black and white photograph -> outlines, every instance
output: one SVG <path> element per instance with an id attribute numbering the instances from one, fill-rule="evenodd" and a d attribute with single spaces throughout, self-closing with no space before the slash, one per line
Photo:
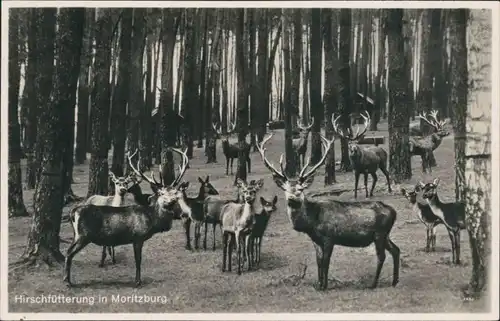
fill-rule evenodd
<path id="1" fill-rule="evenodd" d="M 217 2 L 165 1 L 3 1 L 2 6 L 1 210 L 0 313 L 1 320 L 214 319 L 220 320 L 275 319 L 401 319 L 498 320 L 499 154 L 499 3 L 476 1 L 449 2 L 417 1 Z"/>

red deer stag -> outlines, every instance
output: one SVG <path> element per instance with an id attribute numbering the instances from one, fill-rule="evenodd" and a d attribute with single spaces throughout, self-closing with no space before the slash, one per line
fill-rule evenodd
<path id="1" fill-rule="evenodd" d="M 435 132 L 427 136 L 410 136 L 409 140 L 410 148 L 410 153 L 412 156 L 417 155 L 421 157 L 422 165 L 422 170 L 425 174 L 427 169 L 432 173 L 432 168 L 430 161 L 433 151 L 439 147 L 444 137 L 449 135 L 449 133 L 445 128 L 446 120 L 439 121 L 437 116 L 438 112 L 434 110 L 430 114 L 431 119 L 426 117 L 425 113 L 419 115 L 418 117 L 423 120 L 431 126 L 432 126 Z"/>
<path id="2" fill-rule="evenodd" d="M 216 127 L 215 124 L 212 124 L 213 128 L 217 134 L 221 137 L 223 153 L 224 153 L 226 160 L 226 175 L 228 175 L 229 169 L 229 164 L 231 169 L 231 176 L 233 173 L 233 160 L 238 158 L 238 154 L 240 149 L 239 145 L 235 144 L 229 144 L 229 136 L 236 131 L 235 130 L 236 124 L 232 124 L 231 128 L 228 131 L 225 135 L 222 133 L 221 129 Z M 247 159 L 248 172 L 250 173 L 251 171 L 250 148 L 251 148 L 250 144 L 245 144 L 245 151 Z"/>
<path id="3" fill-rule="evenodd" d="M 367 111 L 366 116 L 361 113 L 361 116 L 364 120 L 364 128 L 360 134 L 359 131 L 359 126 L 355 135 L 352 134 L 352 129 L 348 129 L 349 132 L 346 136 L 341 129 L 338 128 L 337 120 L 342 116 L 339 116 L 334 119 L 334 114 L 332 114 L 332 122 L 334 130 L 339 136 L 349 140 L 349 155 L 355 174 L 355 180 L 354 197 L 357 198 L 358 185 L 360 174 L 364 174 L 364 181 L 366 197 L 372 197 L 378 177 L 377 177 L 376 172 L 379 168 L 386 177 L 389 193 L 392 192 L 389 175 L 387 168 L 387 162 L 388 156 L 386 151 L 382 147 L 374 146 L 363 148 L 357 144 L 358 140 L 362 138 L 370 125 L 370 117 Z M 368 174 L 372 175 L 372 187 L 369 195 L 367 186 L 368 182 Z"/>
<path id="4" fill-rule="evenodd" d="M 140 170 L 140 160 L 135 168 L 129 156 L 129 165 L 135 173 L 150 183 L 153 188 L 154 193 L 151 197 L 150 206 L 136 205 L 118 207 L 106 206 L 98 206 L 90 204 L 73 207 L 71 216 L 74 235 L 74 239 L 67 251 L 65 263 L 65 274 L 63 280 L 71 287 L 70 274 L 73 257 L 90 243 L 102 246 L 115 246 L 129 244 L 133 244 L 136 269 L 135 284 L 138 288 L 141 284 L 141 272 L 142 250 L 145 241 L 149 240 L 154 234 L 168 231 L 172 228 L 173 208 L 178 201 L 178 192 L 176 188 L 185 173 L 188 163 L 187 150 L 183 152 L 172 147 L 172 150 L 182 155 L 183 162 L 178 175 L 170 185 L 166 186 L 155 181 L 153 173 L 149 179 Z"/>
<path id="5" fill-rule="evenodd" d="M 299 164 L 299 166 L 304 166 L 304 162 L 306 153 L 307 151 L 309 134 L 314 124 L 314 117 L 313 117 L 311 122 L 308 126 L 304 127 L 300 124 L 299 120 L 297 120 L 297 126 L 299 130 L 299 138 L 297 138 L 293 139 L 293 147 L 296 154 L 298 158 Z"/>
<path id="6" fill-rule="evenodd" d="M 400 250 L 391 240 L 389 235 L 396 219 L 397 213 L 391 206 L 379 201 L 355 201 L 351 202 L 332 200 L 308 200 L 303 192 L 312 184 L 315 172 L 324 162 L 335 138 L 330 141 L 320 134 L 325 149 L 322 159 L 307 172 L 308 162 L 302 169 L 297 177 L 288 177 L 283 170 L 283 153 L 280 160 L 281 171 L 276 169 L 266 158 L 264 145 L 273 136 L 271 135 L 263 140 L 258 148 L 265 166 L 271 171 L 274 180 L 278 187 L 284 191 L 287 207 L 287 215 L 294 229 L 299 232 L 306 233 L 312 240 L 316 250 L 316 254 L 319 280 L 318 285 L 318 290 L 326 290 L 328 283 L 328 273 L 331 256 L 335 244 L 350 247 L 367 247 L 374 242 L 378 260 L 375 276 L 371 289 L 377 286 L 382 267 L 386 257 L 386 249 L 392 255 L 394 264 L 392 285 L 395 286 L 399 281 L 399 268 Z"/>

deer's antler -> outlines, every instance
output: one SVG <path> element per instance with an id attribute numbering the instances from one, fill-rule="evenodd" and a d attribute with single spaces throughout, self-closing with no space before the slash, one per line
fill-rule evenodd
<path id="1" fill-rule="evenodd" d="M 186 171 L 187 167 L 189 163 L 189 159 L 187 156 L 187 148 L 183 151 L 179 150 L 181 149 L 174 148 L 172 146 L 171 150 L 181 155 L 182 159 L 182 165 L 179 166 L 179 173 L 177 177 L 175 179 L 170 185 L 170 187 L 174 187 L 180 182 Z"/>
<path id="2" fill-rule="evenodd" d="M 132 164 L 132 158 L 137 154 L 138 150 L 136 149 L 134 153 L 131 156 L 128 152 L 127 155 L 128 161 L 131 168 L 135 174 L 149 182 L 151 184 L 158 186 L 162 186 L 161 184 L 156 181 L 153 174 L 151 172 L 151 177 L 149 178 L 146 176 L 140 170 L 139 172 L 140 166 L 140 158 L 138 159 L 136 167 Z"/>
<path id="3" fill-rule="evenodd" d="M 418 117 L 423 120 L 431 126 L 437 130 L 440 130 L 444 124 L 446 122 L 441 123 L 438 121 L 437 116 L 438 112 L 435 110 L 434 110 L 430 112 L 429 116 L 433 118 L 433 119 L 428 119 L 425 112 L 419 114 Z"/>
<path id="4" fill-rule="evenodd" d="M 335 140 L 335 136 L 330 140 L 329 140 L 322 135 L 320 133 L 320 137 L 322 140 L 322 146 L 323 144 L 325 150 L 321 159 L 318 163 L 311 168 L 308 172 L 304 174 L 305 169 L 309 166 L 309 162 L 304 166 L 299 175 L 299 179 L 304 180 L 306 180 L 309 176 L 313 175 L 316 170 L 324 163 L 328 155 L 328 153 L 332 145 Z"/>
<path id="5" fill-rule="evenodd" d="M 269 140 L 270 140 L 273 135 L 272 132 L 268 137 L 264 138 L 262 142 L 260 144 L 256 143 L 257 148 L 267 168 L 276 175 L 286 180 L 288 180 L 288 178 L 285 173 L 283 169 L 283 160 L 284 156 L 285 155 L 281 154 L 280 159 L 280 165 L 281 171 L 277 170 L 269 161 L 266 157 L 265 154 L 266 149 L 264 148 L 264 144 Z"/>
<path id="6" fill-rule="evenodd" d="M 309 131 L 312 127 L 314 124 L 314 118 L 313 116 L 309 125 L 304 127 L 300 124 L 299 119 L 297 119 L 297 127 L 303 131 Z"/>

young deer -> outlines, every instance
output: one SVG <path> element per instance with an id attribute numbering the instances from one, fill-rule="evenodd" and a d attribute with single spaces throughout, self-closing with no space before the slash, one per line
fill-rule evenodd
<path id="1" fill-rule="evenodd" d="M 419 181 L 419 186 L 423 191 L 423 197 L 427 202 L 434 215 L 440 219 L 447 229 L 450 239 L 452 247 L 452 264 L 460 264 L 460 230 L 465 229 L 465 204 L 460 202 L 445 203 L 440 200 L 437 193 L 437 188 L 439 184 L 439 178 L 435 178 L 432 183 L 425 184 Z"/>
<path id="2" fill-rule="evenodd" d="M 425 113 L 419 115 L 418 117 L 423 120 L 431 126 L 432 126 L 435 132 L 427 136 L 410 136 L 409 142 L 410 146 L 410 153 L 412 156 L 417 155 L 421 156 L 422 166 L 422 170 L 425 174 L 427 169 L 429 169 L 429 172 L 432 172 L 430 161 L 433 151 L 439 147 L 442 141 L 443 137 L 448 136 L 449 132 L 444 128 L 447 120 L 439 121 L 437 117 L 438 111 L 434 110 L 430 114 L 431 119 L 426 117 Z"/>
<path id="3" fill-rule="evenodd" d="M 368 198 L 368 190 L 367 185 L 369 173 L 372 177 L 372 187 L 369 194 L 372 198 L 377 179 L 376 171 L 380 169 L 386 177 L 389 193 L 392 192 L 389 175 L 387 168 L 387 160 L 388 156 L 386 151 L 382 147 L 374 146 L 364 148 L 360 147 L 357 143 L 358 140 L 363 137 L 370 125 L 370 117 L 367 111 L 366 115 L 360 114 L 364 121 L 364 130 L 359 134 L 359 126 L 355 135 L 352 134 L 352 129 L 348 129 L 349 133 L 345 135 L 342 130 L 338 128 L 337 120 L 341 117 L 340 115 L 334 119 L 334 115 L 332 113 L 332 122 L 334 131 L 341 137 L 346 138 L 349 142 L 349 155 L 355 174 L 355 180 L 354 197 L 357 198 L 358 185 L 360 174 L 364 174 L 364 181 L 366 197 Z"/>
<path id="4" fill-rule="evenodd" d="M 225 272 L 227 258 L 229 258 L 228 271 L 231 271 L 232 244 L 236 244 L 236 248 L 238 267 L 238 275 L 241 275 L 242 261 L 242 253 L 244 250 L 244 255 L 248 262 L 248 269 L 250 270 L 252 265 L 248 255 L 250 243 L 249 239 L 254 222 L 255 210 L 254 205 L 256 197 L 256 193 L 261 189 L 264 183 L 262 179 L 252 182 L 248 184 L 242 180 L 238 178 L 237 185 L 244 200 L 244 203 L 229 202 L 222 206 L 221 212 L 223 236 L 223 258 L 222 271 Z"/>
<path id="5" fill-rule="evenodd" d="M 350 247 L 367 247 L 374 242 L 378 260 L 375 276 L 371 288 L 376 288 L 386 256 L 385 251 L 389 251 L 393 258 L 393 287 L 399 282 L 399 266 L 400 250 L 391 240 L 389 235 L 396 219 L 397 213 L 391 206 L 379 201 L 355 201 L 351 202 L 332 200 L 308 200 L 303 191 L 310 186 L 313 181 L 315 172 L 324 162 L 335 138 L 330 141 L 320 134 L 324 148 L 322 159 L 307 172 L 308 162 L 302 169 L 297 177 L 288 177 L 283 169 L 283 153 L 280 159 L 281 171 L 278 170 L 266 159 L 264 145 L 273 136 L 271 135 L 263 140 L 259 148 L 263 162 L 273 175 L 273 179 L 278 187 L 284 191 L 287 207 L 287 215 L 294 229 L 299 232 L 306 233 L 311 239 L 316 249 L 316 254 L 319 280 L 318 285 L 318 290 L 326 290 L 328 283 L 328 273 L 330 260 L 335 244 Z"/>
<path id="6" fill-rule="evenodd" d="M 125 196 L 129 188 L 129 184 L 135 185 L 135 181 L 132 174 L 125 177 L 119 177 L 115 176 L 113 172 L 109 171 L 109 175 L 115 187 L 115 195 L 111 196 L 98 195 L 94 195 L 90 197 L 86 200 L 84 204 L 90 204 L 100 206 L 112 206 L 117 207 L 125 205 Z M 100 262 L 99 267 L 103 267 L 106 256 L 106 250 L 107 250 L 112 260 L 112 264 L 116 264 L 115 255 L 115 251 L 114 247 L 103 246 L 102 249 L 101 261 Z"/>
<path id="7" fill-rule="evenodd" d="M 182 155 L 183 162 L 178 175 L 172 184 L 166 186 L 157 182 L 152 173 L 150 179 L 139 171 L 140 165 L 138 160 L 136 168 L 132 165 L 130 155 L 129 160 L 130 167 L 137 175 L 149 182 L 154 192 L 151 198 L 149 206 L 137 205 L 117 207 L 107 206 L 98 206 L 90 204 L 73 207 L 71 217 L 74 234 L 74 239 L 67 252 L 65 263 L 65 275 L 63 281 L 71 287 L 70 274 L 72 260 L 75 255 L 90 243 L 102 246 L 113 246 L 129 244 L 133 244 L 136 269 L 135 280 L 136 287 L 141 285 L 141 272 L 142 250 L 144 242 L 151 238 L 154 234 L 169 231 L 172 225 L 173 215 L 173 206 L 178 202 L 178 192 L 176 188 L 185 173 L 188 163 L 187 150 L 183 152 L 177 149 L 171 149 Z"/>
<path id="8" fill-rule="evenodd" d="M 314 124 L 314 117 L 313 117 L 311 122 L 308 126 L 304 127 L 301 125 L 299 121 L 297 121 L 297 126 L 299 130 L 299 138 L 293 139 L 293 147 L 298 157 L 299 162 L 299 166 L 303 166 L 304 165 L 305 155 L 307 150 L 309 133 L 310 133 L 311 129 Z"/>
<path id="9" fill-rule="evenodd" d="M 179 189 L 182 193 L 182 200 L 186 205 L 192 209 L 186 212 L 182 209 L 187 209 L 181 206 L 182 211 L 181 218 L 182 218 L 186 236 L 186 249 L 190 250 L 192 249 L 191 245 L 190 230 L 191 222 L 194 222 L 195 245 L 195 249 L 199 249 L 199 242 L 201 234 L 201 225 L 205 222 L 204 203 L 205 198 L 210 195 L 218 195 L 218 192 L 209 181 L 209 175 L 204 180 L 198 176 L 198 180 L 201 184 L 197 198 L 191 198 L 187 196 L 186 191 L 189 186 L 189 182 L 183 182 L 179 187 Z M 204 248 L 206 251 L 206 237 L 204 243 Z"/>
<path id="10" fill-rule="evenodd" d="M 260 213 L 256 213 L 254 219 L 255 219 L 250 236 L 250 261 L 258 267 L 260 263 L 261 254 L 262 238 L 267 227 L 271 214 L 277 210 L 276 204 L 278 199 L 275 195 L 272 201 L 268 201 L 261 197 L 260 198 L 262 209 Z"/>
<path id="11" fill-rule="evenodd" d="M 225 156 L 226 160 L 226 175 L 228 175 L 229 169 L 229 163 L 231 170 L 231 176 L 233 173 L 233 160 L 238 158 L 238 154 L 240 150 L 239 144 L 229 144 L 229 137 L 235 130 L 236 124 L 232 124 L 232 125 L 228 132 L 223 136 L 221 129 L 216 127 L 215 124 L 212 124 L 213 128 L 221 138 L 223 152 Z M 250 174 L 251 170 L 250 149 L 251 148 L 250 144 L 246 144 L 245 149 L 247 160 L 248 171 Z"/>
<path id="12" fill-rule="evenodd" d="M 443 222 L 439 217 L 435 215 L 428 204 L 422 204 L 417 201 L 417 194 L 421 189 L 419 185 L 416 185 L 413 190 L 406 190 L 405 188 L 401 188 L 401 192 L 404 197 L 409 201 L 413 208 L 413 212 L 417 215 L 418 219 L 425 225 L 426 229 L 426 244 L 425 251 L 428 252 L 435 251 L 436 239 L 436 227 Z"/>

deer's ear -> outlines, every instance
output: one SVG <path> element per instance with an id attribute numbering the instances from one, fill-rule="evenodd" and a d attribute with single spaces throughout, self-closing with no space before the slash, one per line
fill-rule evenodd
<path id="1" fill-rule="evenodd" d="M 258 190 L 262 188 L 264 184 L 264 179 L 260 178 L 262 179 L 259 179 L 259 180 L 255 182 L 255 185 L 257 189 Z"/>
<path id="2" fill-rule="evenodd" d="M 278 175 L 273 175 L 273 179 L 277 186 L 283 190 L 284 190 L 285 180 L 285 179 Z"/>
<path id="3" fill-rule="evenodd" d="M 433 181 L 433 183 L 435 186 L 439 186 L 438 185 L 440 181 L 440 179 L 439 178 L 435 178 Z"/>
<path id="4" fill-rule="evenodd" d="M 242 179 L 238 178 L 237 181 L 237 186 L 238 188 L 242 188 L 242 187 L 245 183 Z"/>
<path id="5" fill-rule="evenodd" d="M 157 185 L 152 183 L 150 183 L 150 186 L 152 190 L 155 194 L 157 193 L 159 189 Z"/>
<path id="6" fill-rule="evenodd" d="M 273 204 L 275 205 L 277 203 L 278 199 L 277 195 L 275 195 L 273 199 Z"/>
<path id="7" fill-rule="evenodd" d="M 401 190 L 400 190 L 402 195 L 405 196 L 406 196 L 407 192 L 405 188 L 401 188 Z"/>
<path id="8" fill-rule="evenodd" d="M 260 198 L 260 202 L 262 206 L 265 206 L 266 202 L 267 203 L 265 199 L 261 196 Z"/>
<path id="9" fill-rule="evenodd" d="M 199 183 L 204 184 L 205 183 L 201 177 L 198 177 L 198 179 Z"/>
<path id="10" fill-rule="evenodd" d="M 117 180 L 116 179 L 116 177 L 112 171 L 109 171 L 109 174 L 108 174 L 112 180 L 113 181 Z"/>
<path id="11" fill-rule="evenodd" d="M 184 190 L 188 189 L 189 185 L 189 182 L 182 182 L 179 186 L 179 190 Z"/>
<path id="12" fill-rule="evenodd" d="M 311 175 L 308 177 L 303 181 L 301 183 L 302 188 L 305 189 L 307 188 L 313 183 L 315 175 Z"/>
<path id="13" fill-rule="evenodd" d="M 205 183 L 209 183 L 209 175 L 207 175 L 205 181 Z"/>

